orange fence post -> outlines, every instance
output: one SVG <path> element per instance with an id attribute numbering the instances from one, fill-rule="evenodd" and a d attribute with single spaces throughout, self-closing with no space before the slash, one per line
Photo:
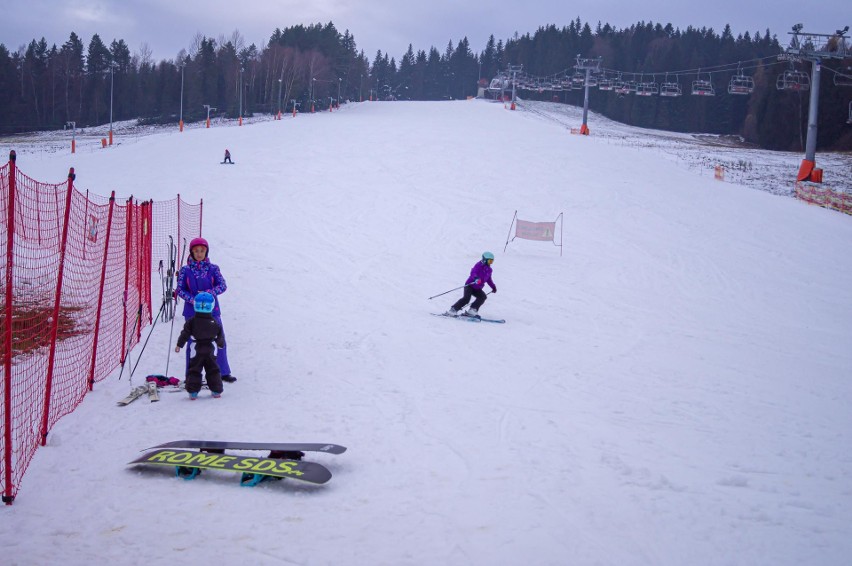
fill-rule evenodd
<path id="1" fill-rule="evenodd" d="M 53 372 L 55 365 L 55 356 L 59 319 L 60 303 L 62 291 L 70 216 L 73 185 L 75 178 L 74 168 L 70 168 L 68 176 L 65 205 L 64 222 L 59 253 L 58 272 L 50 334 L 50 342 L 45 386 L 44 391 L 43 416 L 40 437 L 42 446 L 46 445 L 50 416 L 50 404 L 52 392 Z"/>
<path id="2" fill-rule="evenodd" d="M 94 379 L 97 354 L 98 340 L 100 333 L 100 328 L 104 289 L 106 278 L 107 259 L 108 255 L 115 199 L 115 191 L 112 191 L 109 201 L 109 207 L 105 237 L 103 257 L 98 297 L 98 302 L 96 311 L 89 378 L 88 379 L 88 387 L 90 391 L 93 390 Z"/>
<path id="3" fill-rule="evenodd" d="M 12 480 L 12 456 L 13 446 L 12 423 L 12 354 L 13 314 L 13 279 L 15 219 L 16 165 L 16 154 L 13 149 L 9 154 L 8 207 L 6 246 L 5 295 L 5 311 L 6 323 L 4 329 L 4 350 L 3 354 L 4 374 L 4 394 L 3 398 L 4 408 L 4 450 L 3 457 L 5 473 L 3 479 L 4 487 L 2 501 L 10 506 L 14 499 L 14 488 Z"/>

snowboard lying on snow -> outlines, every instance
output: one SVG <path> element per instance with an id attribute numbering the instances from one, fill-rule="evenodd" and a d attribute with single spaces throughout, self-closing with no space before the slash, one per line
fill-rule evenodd
<path id="1" fill-rule="evenodd" d="M 204 470 L 219 470 L 235 472 L 241 472 L 241 485 L 254 486 L 264 480 L 290 478 L 316 484 L 325 484 L 331 477 L 331 472 L 320 464 L 301 460 L 305 452 L 323 452 L 331 454 L 340 454 L 346 451 L 345 447 L 333 444 L 313 443 L 258 443 L 191 440 L 178 440 L 147 449 L 152 451 L 134 460 L 128 464 L 148 464 L 175 467 L 177 476 L 186 479 L 194 479 Z M 226 454 L 226 450 L 246 450 L 269 451 L 268 457 L 254 457 Z M 187 448 L 199 450 L 184 450 Z"/>

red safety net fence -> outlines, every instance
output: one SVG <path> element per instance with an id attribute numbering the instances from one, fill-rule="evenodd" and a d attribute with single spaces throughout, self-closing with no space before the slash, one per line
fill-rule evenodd
<path id="1" fill-rule="evenodd" d="M 152 203 L 152 270 L 159 273 L 161 281 L 165 282 L 168 277 L 174 277 L 189 255 L 188 242 L 194 238 L 202 235 L 201 226 L 202 222 L 203 200 L 197 205 L 186 204 L 178 194 L 175 199 L 167 201 L 156 201 Z M 166 290 L 163 284 L 163 299 L 166 299 Z M 173 258 L 175 265 L 171 265 Z"/>
<path id="2" fill-rule="evenodd" d="M 139 342 L 143 328 L 151 323 L 153 213 L 156 209 L 166 229 L 200 230 L 200 206 L 188 208 L 185 222 L 168 216 L 168 211 L 181 206 L 170 201 L 161 206 L 149 201 L 98 196 L 74 188 L 75 170 L 71 169 L 66 182 L 54 184 L 37 182 L 17 170 L 13 151 L 7 164 L 0 168 L 0 276 L 3 299 L 0 311 L 0 339 L 2 343 L 0 386 L 0 486 L 4 503 L 11 504 L 38 445 L 46 442 L 47 434 L 61 417 L 73 411 L 96 382 L 103 380 L 126 360 L 130 350 Z"/>

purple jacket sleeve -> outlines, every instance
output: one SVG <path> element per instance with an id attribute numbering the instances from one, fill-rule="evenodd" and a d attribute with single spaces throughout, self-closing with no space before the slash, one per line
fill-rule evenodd
<path id="1" fill-rule="evenodd" d="M 213 285 L 212 289 L 212 293 L 217 296 L 223 294 L 227 289 L 227 285 L 225 280 L 221 273 L 220 268 L 216 265 L 211 265 L 210 273 L 211 279 Z"/>
<path id="2" fill-rule="evenodd" d="M 480 261 L 475 264 L 471 270 L 470 274 L 465 284 L 477 289 L 482 289 L 486 283 L 493 289 L 495 288 L 491 277 L 492 271 L 490 267 Z M 479 278 L 480 282 L 478 285 L 474 282 Z"/>
<path id="3" fill-rule="evenodd" d="M 187 283 L 187 275 L 190 274 L 190 269 L 187 265 L 180 268 L 177 278 L 177 295 L 186 302 L 191 302 L 194 300 L 194 296 L 191 291 Z"/>

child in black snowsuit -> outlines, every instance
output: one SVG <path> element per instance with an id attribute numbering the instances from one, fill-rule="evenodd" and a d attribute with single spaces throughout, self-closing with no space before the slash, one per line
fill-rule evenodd
<path id="1" fill-rule="evenodd" d="M 177 353 L 186 344 L 191 335 L 194 339 L 194 354 L 191 358 L 186 375 L 186 389 L 192 400 L 196 399 L 201 388 L 202 382 L 202 370 L 204 370 L 209 388 L 214 398 L 219 398 L 223 391 L 223 383 L 219 367 L 215 355 L 214 341 L 219 348 L 224 348 L 225 344 L 223 328 L 212 316 L 214 298 L 210 293 L 202 292 L 197 295 L 194 302 L 195 315 L 187 320 L 178 338 L 175 350 Z"/>

